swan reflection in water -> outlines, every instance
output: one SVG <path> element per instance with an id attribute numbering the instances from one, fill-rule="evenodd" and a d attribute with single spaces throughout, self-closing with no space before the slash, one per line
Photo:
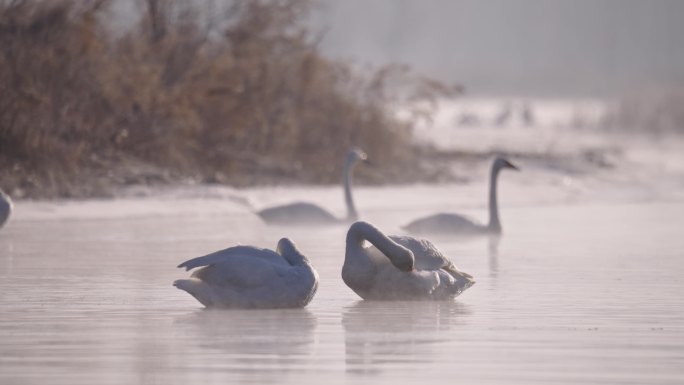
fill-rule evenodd
<path id="1" fill-rule="evenodd" d="M 209 355 L 214 356 L 216 349 L 227 355 L 222 361 L 225 367 L 218 368 L 250 375 L 254 374 L 254 368 L 258 367 L 260 372 L 268 371 L 279 372 L 294 370 L 309 362 L 317 324 L 316 317 L 306 309 L 268 309 L 264 310 L 228 309 L 204 309 L 179 317 L 176 321 L 184 326 L 191 334 L 186 344 L 191 351 L 187 352 L 193 368 L 200 371 L 217 369 L 215 359 L 203 359 Z M 209 362 L 213 364 L 211 368 L 202 367 Z"/>
<path id="2" fill-rule="evenodd" d="M 495 234 L 487 237 L 488 246 L 489 268 L 490 277 L 495 278 L 497 277 L 499 268 L 499 263 L 498 259 L 499 253 L 499 249 L 501 241 L 501 235 Z"/>
<path id="3" fill-rule="evenodd" d="M 384 365 L 413 362 L 429 362 L 434 355 L 434 350 L 440 349 L 439 344 L 445 341 L 442 334 L 455 327 L 458 327 L 466 323 L 470 312 L 468 306 L 462 303 L 453 301 L 360 301 L 345 309 L 342 319 L 345 336 L 346 371 L 350 373 L 367 374 L 381 374 Z"/>

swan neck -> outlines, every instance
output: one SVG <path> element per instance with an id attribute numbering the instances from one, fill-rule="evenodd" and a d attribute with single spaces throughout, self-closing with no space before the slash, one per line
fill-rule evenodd
<path id="1" fill-rule="evenodd" d="M 296 247 L 292 242 L 286 239 L 282 239 L 278 244 L 277 252 L 292 266 L 303 266 L 310 265 L 308 258 L 303 255 Z"/>
<path id="2" fill-rule="evenodd" d="M 407 264 L 414 265 L 413 256 L 411 261 L 406 261 L 406 255 L 413 255 L 410 251 L 401 245 L 393 241 L 374 226 L 366 222 L 356 222 L 350 228 L 347 235 L 346 244 L 347 249 L 345 257 L 345 265 L 348 258 L 357 258 L 364 256 L 368 259 L 365 248 L 363 246 L 364 239 L 373 245 L 381 252 L 397 267 L 405 267 Z"/>
<path id="3" fill-rule="evenodd" d="M 493 164 L 490 175 L 489 190 L 489 219 L 488 228 L 491 230 L 500 231 L 501 227 L 498 210 L 497 191 L 497 184 L 498 176 L 500 169 Z"/>
<path id="4" fill-rule="evenodd" d="M 352 194 L 351 177 L 354 161 L 352 160 L 346 160 L 343 171 L 343 177 L 344 195 L 345 201 L 347 208 L 347 220 L 352 221 L 358 219 L 358 214 L 355 207 Z"/>

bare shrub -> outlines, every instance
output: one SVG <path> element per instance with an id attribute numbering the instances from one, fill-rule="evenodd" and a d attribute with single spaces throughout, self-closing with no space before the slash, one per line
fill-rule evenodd
<path id="1" fill-rule="evenodd" d="M 140 8 L 145 14 L 139 25 L 121 36 L 114 36 L 102 25 L 109 1 L 62 1 L 17 0 L 0 2 L 0 181 L 10 192 L 32 196 L 76 196 L 105 194 L 115 185 L 186 178 L 239 185 L 278 181 L 337 182 L 343 155 L 352 144 L 366 149 L 377 165 L 375 170 L 360 171 L 361 180 L 383 182 L 424 177 L 423 166 L 415 161 L 416 149 L 410 139 L 410 125 L 395 119 L 389 108 L 402 100 L 427 100 L 454 92 L 436 82 L 415 77 L 405 67 L 389 66 L 365 76 L 346 64 L 332 61 L 320 55 L 313 37 L 301 22 L 311 6 L 308 0 L 233 1 L 225 13 L 211 23 L 199 20 L 197 10 L 187 3 L 168 0 L 145 0 Z M 139 176 L 152 172 L 156 177 Z"/>

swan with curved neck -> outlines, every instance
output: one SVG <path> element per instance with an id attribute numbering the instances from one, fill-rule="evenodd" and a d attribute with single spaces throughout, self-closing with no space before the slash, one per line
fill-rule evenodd
<path id="1" fill-rule="evenodd" d="M 9 196 L 5 194 L 1 189 L 0 191 L 0 227 L 1 229 L 8 219 L 11 213 L 13 206 L 12 202 Z"/>
<path id="2" fill-rule="evenodd" d="M 430 242 L 426 240 L 402 236 L 387 236 L 370 223 L 358 221 L 351 226 L 347 233 L 345 258 L 342 270 L 342 278 L 346 285 L 362 298 L 368 300 L 441 300 L 454 298 L 475 283 L 473 276 L 461 271 Z M 363 245 L 366 241 L 370 243 L 370 248 Z"/>
<path id="3" fill-rule="evenodd" d="M 459 214 L 441 213 L 415 220 L 401 228 L 415 234 L 443 234 L 467 236 L 471 235 L 500 234 L 502 230 L 499 214 L 497 198 L 497 186 L 498 176 L 501 170 L 507 168 L 515 170 L 520 169 L 505 158 L 497 157 L 492 164 L 489 183 L 489 221 L 487 225 L 483 225 L 475 222 Z"/>
<path id="4" fill-rule="evenodd" d="M 256 213 L 268 224 L 291 225 L 303 225 L 347 223 L 358 219 L 358 213 L 355 207 L 352 194 L 352 183 L 351 179 L 354 167 L 359 161 L 367 162 L 367 154 L 358 148 L 353 148 L 348 153 L 345 159 L 342 182 L 344 190 L 344 197 L 347 209 L 347 214 L 346 218 L 337 218 L 326 210 L 317 205 L 305 202 L 298 202 L 280 206 L 273 207 L 262 210 Z"/>
<path id="5" fill-rule="evenodd" d="M 248 246 L 236 246 L 186 261 L 177 267 L 188 270 L 199 267 L 189 279 L 176 280 L 172 285 L 189 293 L 206 307 L 237 308 L 289 308 L 304 307 L 311 301 L 318 287 L 318 274 L 311 264 L 308 258 L 301 254 L 292 241 L 287 238 L 281 238 L 275 251 Z"/>

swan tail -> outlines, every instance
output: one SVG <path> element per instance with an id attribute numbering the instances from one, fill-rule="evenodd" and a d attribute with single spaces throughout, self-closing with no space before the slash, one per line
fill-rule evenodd
<path id="1" fill-rule="evenodd" d="M 207 307 L 211 306 L 213 302 L 210 293 L 207 293 L 207 287 L 205 283 L 198 279 L 191 278 L 189 279 L 182 279 L 174 281 L 172 285 L 179 289 L 187 292 L 205 306 Z"/>
<path id="2" fill-rule="evenodd" d="M 457 285 L 460 289 L 460 291 L 464 291 L 474 285 L 476 281 L 473 276 L 469 274 L 459 270 L 452 264 L 443 268 L 448 272 L 449 272 L 456 281 Z"/>

